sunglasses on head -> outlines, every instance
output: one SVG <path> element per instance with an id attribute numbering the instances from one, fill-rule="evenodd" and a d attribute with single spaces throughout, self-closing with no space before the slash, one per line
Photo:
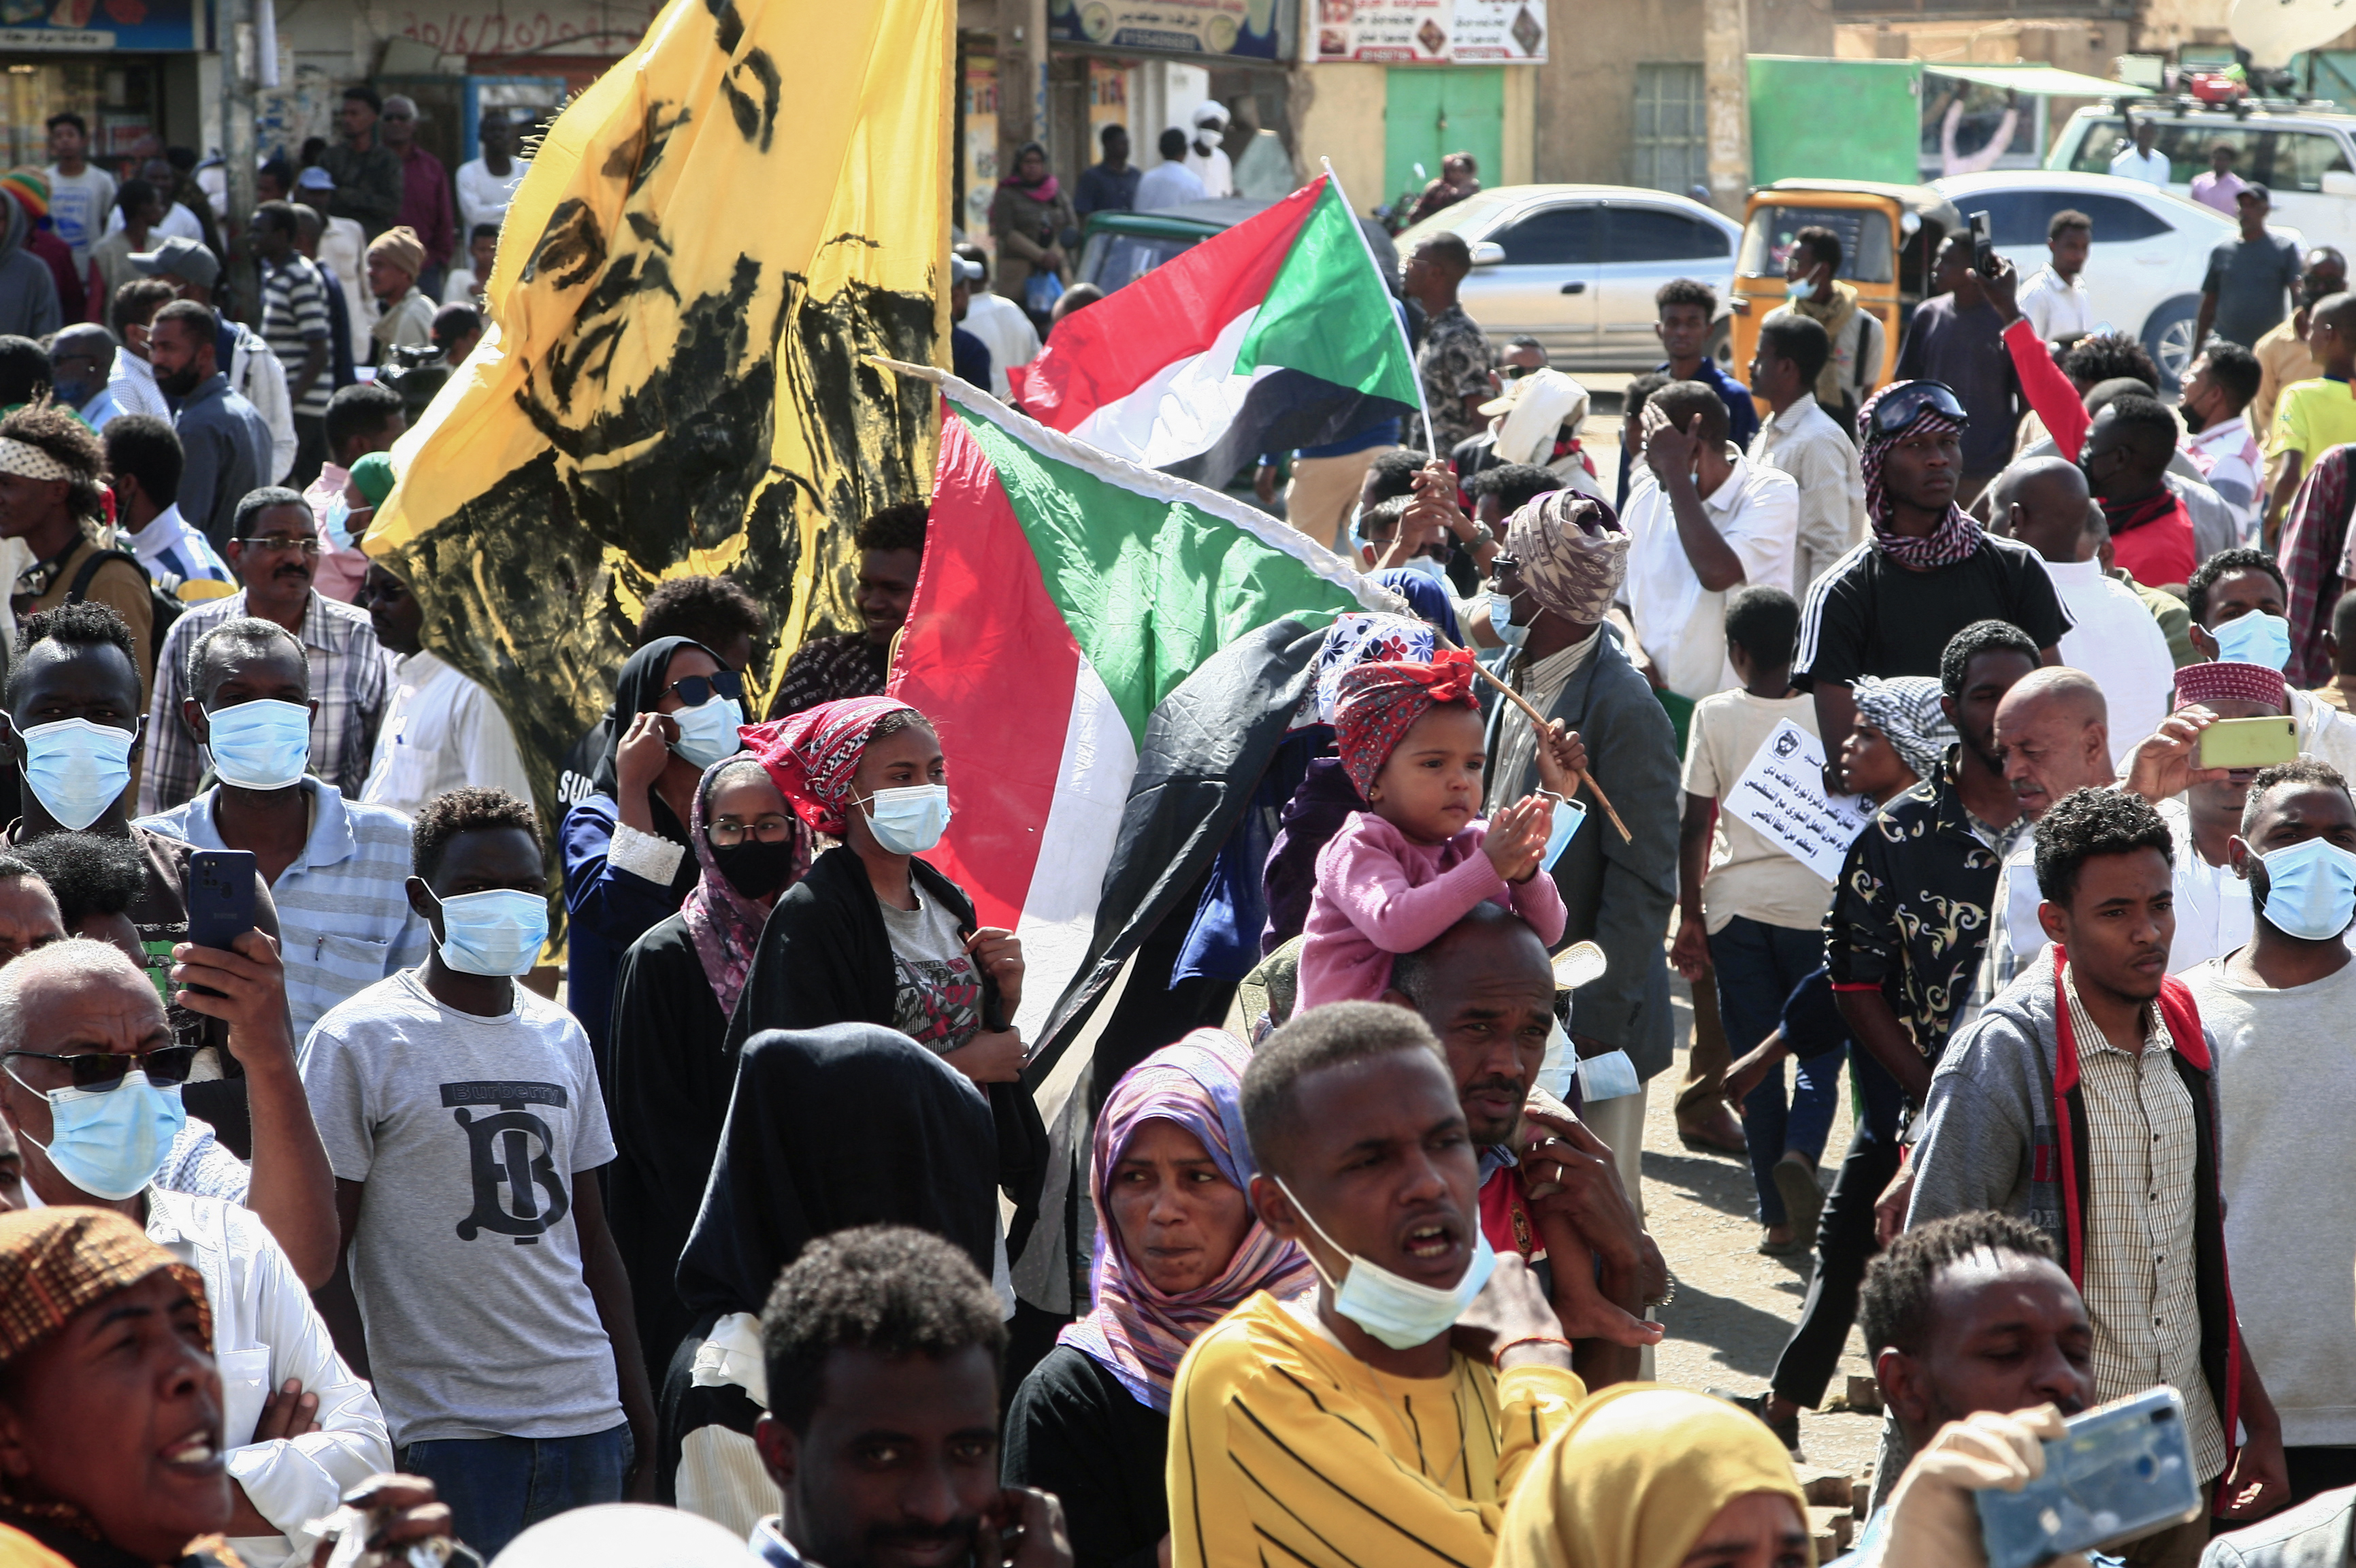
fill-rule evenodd
<path id="1" fill-rule="evenodd" d="M 1901 434 L 1926 409 L 1967 424 L 1969 416 L 1954 392 L 1944 384 L 1932 381 L 1919 381 L 1903 385 L 1884 395 L 1872 410 L 1871 425 L 1874 435 L 1888 437 Z"/>
<path id="2" fill-rule="evenodd" d="M 168 1087 L 185 1083 L 193 1067 L 199 1047 L 176 1045 L 137 1054 L 91 1052 L 66 1055 L 23 1050 L 5 1053 L 7 1060 L 26 1058 L 67 1064 L 70 1076 L 70 1087 L 77 1090 L 108 1091 L 121 1084 L 131 1069 L 139 1068 L 151 1082 Z"/>
<path id="3" fill-rule="evenodd" d="M 685 707 L 700 707 L 717 694 L 724 698 L 741 701 L 744 690 L 742 676 L 734 671 L 723 670 L 712 675 L 690 676 L 672 682 L 665 689 L 669 693 L 677 694 Z"/>

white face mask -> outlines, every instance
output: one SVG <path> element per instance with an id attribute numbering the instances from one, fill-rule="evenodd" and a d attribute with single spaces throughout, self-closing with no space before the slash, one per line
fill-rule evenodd
<path id="1" fill-rule="evenodd" d="M 1338 1246 L 1280 1177 L 1270 1176 L 1322 1241 L 1346 1258 L 1349 1270 L 1338 1287 L 1311 1253 L 1311 1260 L 1330 1294 L 1334 1310 L 1391 1349 L 1404 1349 L 1430 1342 L 1451 1328 L 1485 1285 L 1496 1264 L 1496 1255 L 1485 1234 L 1474 1224 L 1474 1252 L 1462 1277 L 1451 1290 L 1419 1284 Z"/>
<path id="2" fill-rule="evenodd" d="M 1428 555 L 1417 555 L 1402 564 L 1402 569 L 1417 572 L 1437 581 L 1445 581 L 1445 569 L 1441 561 Z"/>

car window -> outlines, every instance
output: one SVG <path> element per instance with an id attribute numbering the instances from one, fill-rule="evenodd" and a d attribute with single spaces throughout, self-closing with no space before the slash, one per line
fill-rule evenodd
<path id="1" fill-rule="evenodd" d="M 1609 208 L 1605 260 L 1612 263 L 1656 263 L 1723 258 L 1730 249 L 1721 230 L 1680 212 L 1615 203 Z"/>
<path id="2" fill-rule="evenodd" d="M 1994 242 L 2000 247 L 2034 247 L 2045 244 L 2051 217 L 2064 209 L 2084 212 L 2092 221 L 2094 244 L 2125 243 L 2171 232 L 2174 227 L 2138 203 L 2123 197 L 2086 192 L 2031 189 L 1988 191 L 1954 197 L 1956 208 L 1967 218 L 1975 210 L 1989 211 Z"/>
<path id="3" fill-rule="evenodd" d="M 1967 222 L 1972 213 L 1984 210 L 1989 213 L 1992 241 L 1998 248 L 2027 247 L 2044 243 L 2051 212 L 2060 204 L 2049 204 L 2034 193 L 2014 190 L 1994 190 L 1954 198 L 1956 207 Z"/>
<path id="4" fill-rule="evenodd" d="M 1601 252 L 1602 209 L 1592 205 L 1550 207 L 1524 218 L 1493 237 L 1504 250 L 1508 265 L 1587 265 L 1596 263 Z"/>
<path id="5" fill-rule="evenodd" d="M 1888 283 L 1893 279 L 1890 219 L 1879 209 L 1764 205 L 1753 210 L 1744 231 L 1738 270 L 1742 276 L 1783 276 L 1790 250 L 1800 229 L 1817 225 L 1831 230 L 1841 242 L 1843 257 L 1837 276 L 1851 282 Z"/>
<path id="6" fill-rule="evenodd" d="M 2233 147 L 2236 155 L 2233 169 L 2245 178 L 2267 178 L 2260 168 L 2271 133 L 2220 117 L 2160 118 L 2154 149 L 2169 158 L 2171 183 L 2185 184 L 2210 168 L 2211 148 L 2222 144 Z M 2112 119 L 2090 119 L 2083 123 L 2079 140 L 2067 167 L 2075 172 L 2108 173 L 2113 157 L 2127 144 L 2122 121 Z"/>
<path id="7" fill-rule="evenodd" d="M 2071 208 L 2086 213 L 2094 224 L 2094 241 L 2095 244 L 2130 242 L 2173 232 L 2173 226 L 2139 203 L 2124 197 L 2087 193 L 2055 192 L 2048 200 L 2051 211 Z"/>
<path id="8" fill-rule="evenodd" d="M 1090 237 L 1081 260 L 1078 275 L 1108 293 L 1132 282 L 1200 242 L 1190 237 L 1137 235 L 1105 231 Z"/>
<path id="9" fill-rule="evenodd" d="M 2222 124 L 2207 120 L 2190 118 L 2163 123 L 2156 146 L 2170 158 L 2171 180 L 2187 183 L 2211 169 L 2212 149 L 2220 145 L 2231 147 L 2236 155 L 2232 170 L 2245 179 L 2265 179 L 2263 162 L 2271 134 L 2228 121 Z"/>
<path id="10" fill-rule="evenodd" d="M 2339 139 L 2327 132 L 2280 130 L 2265 133 L 2271 174 L 2266 182 L 2276 191 L 2320 192 L 2323 173 L 2350 170 L 2350 163 Z"/>

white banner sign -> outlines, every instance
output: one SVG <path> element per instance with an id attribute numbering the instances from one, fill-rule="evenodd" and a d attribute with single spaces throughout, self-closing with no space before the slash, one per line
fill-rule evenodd
<path id="1" fill-rule="evenodd" d="M 1397 64 L 1483 61 L 1536 63 L 1547 59 L 1547 12 L 1545 0 L 1319 0 L 1319 59 Z"/>
<path id="2" fill-rule="evenodd" d="M 1837 881 L 1849 845 L 1869 822 L 1876 808 L 1861 795 L 1827 796 L 1821 783 L 1825 755 L 1820 740 L 1787 718 L 1772 730 L 1724 800 L 1721 807 L 1830 883 Z"/>

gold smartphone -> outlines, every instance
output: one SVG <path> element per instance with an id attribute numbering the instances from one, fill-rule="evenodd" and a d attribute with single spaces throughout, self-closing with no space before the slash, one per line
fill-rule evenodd
<path id="1" fill-rule="evenodd" d="M 2298 754 L 2295 718 L 2288 715 L 2268 715 L 2261 717 L 2221 719 L 2201 732 L 2199 759 L 2201 768 L 2258 768 L 2293 761 Z"/>

